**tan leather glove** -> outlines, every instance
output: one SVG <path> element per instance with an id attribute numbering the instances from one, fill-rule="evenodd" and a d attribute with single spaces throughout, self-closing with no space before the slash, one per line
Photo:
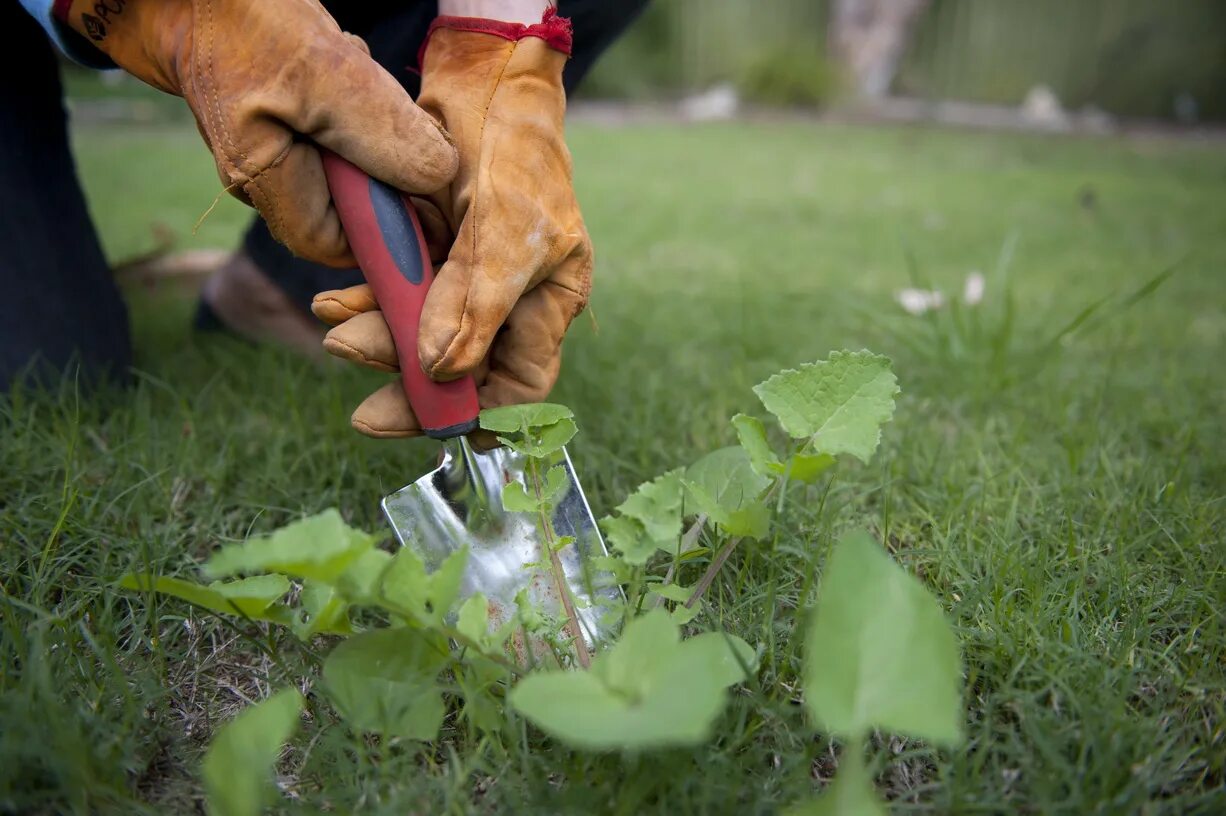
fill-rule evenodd
<path id="1" fill-rule="evenodd" d="M 565 102 L 561 73 L 570 50 L 570 23 L 549 10 L 540 24 L 529 26 L 473 18 L 443 17 L 436 19 L 423 49 L 421 107 L 439 119 L 456 142 L 460 168 L 451 186 L 417 204 L 433 259 L 444 262 L 424 304 L 416 363 L 435 379 L 446 380 L 471 372 L 476 376 L 481 407 L 543 400 L 559 375 L 561 341 L 572 319 L 587 305 L 593 252 L 572 188 L 571 157 L 562 137 Z M 382 370 L 395 371 L 400 365 L 389 331 L 367 286 L 317 294 L 312 310 L 333 326 L 324 345 L 334 355 Z M 355 429 L 375 437 L 413 436 L 421 432 L 398 381 L 377 391 L 357 408 L 352 419 Z"/>
<path id="2" fill-rule="evenodd" d="M 374 177 L 406 191 L 427 193 L 439 190 L 453 178 L 457 165 L 455 150 L 436 122 L 420 110 L 394 78 L 373 61 L 361 39 L 344 33 L 317 0 L 75 0 L 55 5 L 62 19 L 130 73 L 163 91 L 184 97 L 196 117 L 199 130 L 212 151 L 221 180 L 236 197 L 259 210 L 274 236 L 300 256 L 335 266 L 356 265 L 330 197 L 316 143 L 331 149 Z"/>

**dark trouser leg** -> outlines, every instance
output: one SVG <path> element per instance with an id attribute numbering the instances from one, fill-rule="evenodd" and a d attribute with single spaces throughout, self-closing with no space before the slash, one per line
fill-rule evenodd
<path id="1" fill-rule="evenodd" d="M 364 37 L 370 45 L 373 57 L 400 81 L 414 98 L 419 92 L 419 77 L 408 68 L 417 66 L 417 53 L 430 23 L 437 14 L 437 2 L 412 2 L 369 2 L 325 3 L 343 28 Z M 256 265 L 302 309 L 307 312 L 313 295 L 320 291 L 353 285 L 363 281 L 359 270 L 336 270 L 295 257 L 272 237 L 261 219 L 255 218 L 244 238 L 243 249 Z M 577 86 L 603 52 L 625 29 L 646 5 L 648 0 L 560 0 L 559 12 L 572 18 L 574 29 L 574 50 L 564 72 L 564 85 L 568 94 Z"/>
<path id="2" fill-rule="evenodd" d="M 75 359 L 86 377 L 94 378 L 107 371 L 123 377 L 131 359 L 126 309 L 106 263 L 77 178 L 70 150 L 55 50 L 39 26 L 18 3 L 1 2 L 0 26 L 19 47 L 0 50 L 0 288 L 5 294 L 0 300 L 0 391 L 6 390 L 23 370 L 50 382 Z"/>

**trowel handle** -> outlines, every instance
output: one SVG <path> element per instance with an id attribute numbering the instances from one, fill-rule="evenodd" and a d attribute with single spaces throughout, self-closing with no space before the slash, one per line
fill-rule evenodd
<path id="1" fill-rule="evenodd" d="M 444 383 L 432 381 L 418 363 L 418 330 L 426 294 L 435 276 L 416 212 L 407 195 L 372 178 L 346 160 L 328 151 L 322 151 L 327 181 L 348 241 L 390 327 L 400 360 L 405 394 L 426 435 L 441 440 L 469 433 L 477 428 L 479 409 L 475 384 L 471 376 Z"/>

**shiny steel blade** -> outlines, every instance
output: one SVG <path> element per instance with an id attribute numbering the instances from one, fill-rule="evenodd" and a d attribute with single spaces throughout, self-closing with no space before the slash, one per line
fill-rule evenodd
<path id="1" fill-rule="evenodd" d="M 487 452 L 474 451 L 465 438 L 445 440 L 442 464 L 433 471 L 383 499 L 382 508 L 401 545 L 414 549 L 422 558 L 428 570 L 434 570 L 454 551 L 467 545 L 469 554 L 460 593 L 466 597 L 479 591 L 488 598 L 491 625 L 496 627 L 515 616 L 517 594 L 525 588 L 534 604 L 559 620 L 565 619 L 558 588 L 550 570 L 548 546 L 539 514 L 507 511 L 502 504 L 503 486 L 514 480 L 525 484 L 530 496 L 534 491 L 526 483 L 526 457 L 504 447 Z M 610 634 L 613 607 L 622 594 L 609 574 L 593 567 L 592 559 L 608 553 L 568 455 L 564 448 L 553 455 L 541 472 L 560 464 L 565 470 L 566 484 L 556 500 L 550 523 L 555 537 L 571 536 L 574 542 L 557 551 L 587 647 L 594 648 Z"/>

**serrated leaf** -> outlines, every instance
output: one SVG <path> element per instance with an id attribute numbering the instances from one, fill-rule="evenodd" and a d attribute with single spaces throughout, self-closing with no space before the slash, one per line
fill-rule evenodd
<path id="1" fill-rule="evenodd" d="M 743 414 L 738 414 L 730 420 L 737 432 L 739 443 L 746 452 L 752 467 L 760 475 L 768 477 L 778 474 L 781 470 L 781 464 L 775 452 L 771 447 L 767 439 L 763 423 L 756 418 Z"/>
<path id="2" fill-rule="evenodd" d="M 439 636 L 406 627 L 396 627 L 370 631 L 350 637 L 335 648 L 324 662 L 323 679 L 329 696 L 341 715 L 354 729 L 390 736 L 430 741 L 436 737 L 446 711 L 437 678 L 448 662 L 447 642 Z"/>
<path id="3" fill-rule="evenodd" d="M 455 679 L 463 699 L 461 714 L 479 730 L 485 733 L 498 733 L 506 722 L 500 698 L 495 697 L 490 691 L 505 673 L 500 669 L 498 673 L 488 671 L 488 667 L 494 665 L 486 661 L 459 663 L 454 669 Z"/>
<path id="4" fill-rule="evenodd" d="M 540 458 L 548 456 L 562 449 L 577 432 L 577 427 L 573 419 L 563 419 L 553 424 L 531 430 L 518 440 L 503 440 L 509 447 L 525 455 Z"/>
<path id="5" fill-rule="evenodd" d="M 333 586 L 325 583 L 305 580 L 299 597 L 300 613 L 293 625 L 295 636 L 304 641 L 316 634 L 351 634 L 353 630 L 348 618 L 349 604 Z"/>
<path id="6" fill-rule="evenodd" d="M 624 557 L 610 556 L 595 556 L 590 559 L 592 570 L 597 573 L 607 572 L 614 584 L 622 584 L 629 582 L 633 576 L 634 571 L 631 564 Z M 610 518 L 606 517 L 600 521 L 602 528 Z"/>
<path id="7" fill-rule="evenodd" d="M 675 602 L 675 606 L 670 612 L 670 616 L 675 623 L 682 626 L 690 622 L 702 611 L 702 600 L 695 603 L 693 607 L 687 607 L 685 604 L 693 593 L 693 589 L 670 583 L 671 584 L 654 584 L 648 587 L 648 593 Z"/>
<path id="8" fill-rule="evenodd" d="M 949 745 L 960 742 L 963 717 L 959 687 L 960 660 L 957 642 L 938 602 L 917 579 L 898 567 L 870 536 L 860 531 L 840 539 L 826 563 L 814 616 L 805 640 L 804 686 L 806 703 L 817 722 L 828 732 L 854 739 L 867 735 L 872 728 Z"/>
<path id="9" fill-rule="evenodd" d="M 377 538 L 348 526 L 334 508 L 292 523 L 275 531 L 269 535 L 250 539 L 242 544 L 226 545 L 204 564 L 203 572 L 209 577 L 218 578 L 243 573 L 277 573 L 328 582 L 333 582 L 355 558 L 375 545 Z"/>
<path id="10" fill-rule="evenodd" d="M 218 613 L 244 616 L 250 619 L 287 624 L 292 619 L 287 608 L 274 604 L 290 590 L 289 581 L 282 575 L 265 575 L 228 582 L 213 582 L 207 586 L 171 577 L 142 574 L 129 574 L 120 578 L 118 585 L 128 590 L 153 591 L 184 600 L 195 606 Z"/>
<path id="11" fill-rule="evenodd" d="M 209 813 L 213 816 L 255 816 L 263 812 L 271 789 L 271 772 L 280 754 L 282 745 L 289 739 L 297 728 L 304 700 L 296 689 L 290 688 L 282 691 L 253 706 L 247 708 L 219 729 L 203 758 L 202 773 Z"/>
<path id="12" fill-rule="evenodd" d="M 803 365 L 797 370 L 784 370 L 753 388 L 767 410 L 776 416 L 783 427 L 794 438 L 812 440 L 816 452 L 836 456 L 845 452 L 867 463 L 878 445 L 881 425 L 890 420 L 894 410 L 894 399 L 899 390 L 888 358 L 865 351 L 855 352 L 833 352 L 826 361 Z"/>
<path id="13" fill-rule="evenodd" d="M 539 496 L 530 474 L 525 475 L 526 483 L 512 481 L 503 486 L 502 497 L 503 506 L 507 511 L 537 513 L 544 507 L 553 506 L 569 484 L 567 470 L 560 465 L 551 468 L 540 486 Z"/>
<path id="14" fill-rule="evenodd" d="M 754 651 L 739 638 L 720 636 L 717 643 L 708 634 L 681 642 L 679 629 L 664 610 L 658 608 L 630 622 L 613 648 L 593 659 L 591 670 L 529 674 L 511 690 L 508 700 L 515 710 L 546 732 L 574 747 L 598 750 L 618 748 L 639 749 L 672 745 L 692 745 L 705 741 L 726 701 L 726 687 L 745 678 L 740 662 L 752 663 Z"/>
<path id="15" fill-rule="evenodd" d="M 675 544 L 681 532 L 683 489 L 681 482 L 683 469 L 677 468 L 642 484 L 616 508 L 616 512 L 634 519 L 640 523 L 648 537 L 664 550 Z"/>
<path id="16" fill-rule="evenodd" d="M 745 449 L 739 446 L 731 446 L 713 452 L 705 456 L 687 470 L 683 482 L 692 505 L 693 510 L 707 514 L 708 518 L 730 535 L 757 537 L 765 535 L 769 527 L 769 511 L 759 498 L 769 483 L 769 479 L 756 472 Z"/>
<path id="17" fill-rule="evenodd" d="M 441 625 L 456 601 L 468 556 L 468 548 L 452 551 L 433 573 L 427 573 L 421 558 L 412 549 L 405 547 L 398 551 L 383 574 L 379 598 L 391 606 L 392 611 L 409 615 L 424 625 Z"/>
<path id="18" fill-rule="evenodd" d="M 377 602 L 382 577 L 393 561 L 393 555 L 379 549 L 372 549 L 362 553 L 348 565 L 336 580 L 335 584 L 340 595 L 353 604 L 369 604 Z"/>
<path id="19" fill-rule="evenodd" d="M 531 403 L 527 404 L 508 405 L 496 408 L 481 410 L 479 417 L 480 425 L 483 429 L 500 433 L 513 433 L 535 428 L 553 425 L 561 420 L 573 418 L 573 411 L 564 405 L 548 403 Z"/>
<path id="20" fill-rule="evenodd" d="M 834 780 L 817 799 L 790 807 L 785 812 L 785 816 L 888 816 L 888 812 L 874 791 L 873 784 L 861 757 L 844 750 Z"/>
<path id="21" fill-rule="evenodd" d="M 503 508 L 511 512 L 539 512 L 541 505 L 537 498 L 529 494 L 522 482 L 512 481 L 504 485 L 501 497 Z"/>
<path id="22" fill-rule="evenodd" d="M 647 535 L 641 524 L 635 519 L 623 516 L 609 516 L 600 520 L 600 525 L 609 545 L 622 554 L 622 558 L 626 564 L 637 566 L 645 564 L 658 547 Z"/>
<path id="23" fill-rule="evenodd" d="M 468 598 L 461 606 L 458 612 L 456 626 L 457 631 L 477 644 L 484 647 L 489 637 L 489 615 L 488 600 L 483 593 L 478 592 Z"/>

